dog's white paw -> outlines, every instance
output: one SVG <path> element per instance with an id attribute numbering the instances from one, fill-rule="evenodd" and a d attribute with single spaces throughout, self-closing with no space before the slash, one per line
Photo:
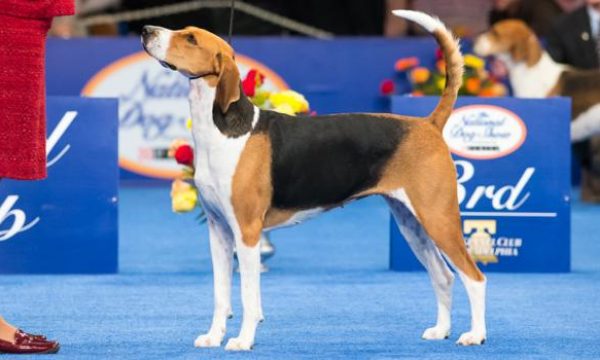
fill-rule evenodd
<path id="1" fill-rule="evenodd" d="M 220 335 L 208 333 L 203 335 L 198 336 L 194 342 L 194 346 L 199 348 L 218 347 L 221 345 L 222 340 L 223 336 L 221 335 Z"/>
<path id="2" fill-rule="evenodd" d="M 436 326 L 426 329 L 422 335 L 422 338 L 426 340 L 440 340 L 447 339 L 450 333 L 450 329 L 447 327 L 437 326 L 436 324 Z"/>
<path id="3" fill-rule="evenodd" d="M 457 342 L 457 344 L 465 346 L 478 345 L 480 345 L 484 343 L 486 339 L 486 337 L 484 333 L 475 331 L 468 331 L 470 332 L 463 333 L 460 337 Z"/>
<path id="4" fill-rule="evenodd" d="M 252 350 L 253 344 L 253 342 L 237 337 L 239 338 L 233 338 L 229 339 L 225 347 L 225 350 L 232 351 L 248 351 Z"/>

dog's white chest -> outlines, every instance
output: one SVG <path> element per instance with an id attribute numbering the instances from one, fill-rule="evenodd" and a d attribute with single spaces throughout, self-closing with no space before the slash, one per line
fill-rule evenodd
<path id="1" fill-rule="evenodd" d="M 523 62 L 516 64 L 512 64 L 510 71 L 510 78 L 513 88 L 515 96 L 527 98 L 542 98 L 547 97 L 548 93 L 557 85 L 561 73 L 565 70 L 564 66 L 554 62 L 547 53 L 544 52 L 539 62 L 533 66 L 529 66 Z"/>
<path id="2" fill-rule="evenodd" d="M 249 137 L 249 133 L 236 138 L 227 137 L 218 130 L 213 121 L 212 111 L 217 88 L 209 86 L 204 79 L 198 79 L 191 82 L 191 89 L 189 98 L 192 117 L 192 130 L 195 147 L 195 172 L 194 181 L 200 192 L 201 200 L 207 211 L 212 212 L 216 215 L 228 217 L 233 215 L 231 203 L 232 181 L 241 154 Z M 257 118 L 257 108 L 253 117 Z"/>

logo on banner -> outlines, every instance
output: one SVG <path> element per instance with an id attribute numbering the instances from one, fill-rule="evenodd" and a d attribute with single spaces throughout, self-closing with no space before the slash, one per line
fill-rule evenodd
<path id="1" fill-rule="evenodd" d="M 520 117 L 508 110 L 497 106 L 485 105 L 471 105 L 456 109 L 450 117 L 443 131 L 444 139 L 453 153 L 462 157 L 473 159 L 492 159 L 502 157 L 510 154 L 517 150 L 525 141 L 527 134 L 526 126 Z"/>
<path id="2" fill-rule="evenodd" d="M 463 223 L 463 233 L 465 234 L 468 250 L 475 261 L 478 261 L 486 265 L 489 263 L 497 263 L 499 257 L 505 257 L 518 256 L 523 242 L 522 238 L 513 238 L 497 235 L 497 220 L 465 220 Z"/>
<path id="3" fill-rule="evenodd" d="M 186 126 L 186 121 L 190 117 L 188 99 L 189 81 L 179 73 L 165 69 L 143 51 L 115 61 L 92 77 L 82 91 L 82 95 L 100 97 L 119 97 L 119 164 L 122 168 L 144 176 L 160 178 L 173 178 L 180 175 L 180 166 L 167 157 L 167 149 L 174 139 L 190 139 L 191 135 Z M 267 75 L 264 85 L 267 90 L 284 90 L 288 87 L 281 77 L 264 65 L 246 56 L 236 54 L 236 60 L 242 79 L 250 69 L 256 69 Z"/>
<path id="4" fill-rule="evenodd" d="M 9 240 L 19 233 L 29 230 L 33 227 L 40 221 L 39 216 L 27 223 L 27 216 L 24 211 L 14 207 L 19 199 L 19 195 L 9 195 L 0 205 L 0 242 Z M 50 157 L 52 151 L 76 118 L 78 113 L 75 111 L 68 111 L 63 116 L 46 141 L 46 148 L 47 168 L 51 167 L 59 161 L 71 148 L 70 144 L 65 145 L 54 157 Z M 10 223 L 10 227 L 2 229 L 2 224 Z"/>

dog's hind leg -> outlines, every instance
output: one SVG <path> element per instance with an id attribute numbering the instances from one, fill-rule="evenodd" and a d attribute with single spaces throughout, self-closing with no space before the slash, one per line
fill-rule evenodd
<path id="1" fill-rule="evenodd" d="M 421 161 L 421 166 L 413 166 L 411 176 L 421 181 L 408 181 L 405 187 L 406 193 L 412 205 L 417 218 L 429 236 L 457 271 L 466 289 L 469 298 L 472 318 L 470 331 L 461 335 L 457 344 L 466 345 L 478 345 L 483 343 L 486 338 L 485 305 L 486 279 L 476 265 L 467 250 L 463 235 L 457 196 L 456 173 L 452 163 L 446 160 L 450 157 L 442 152 L 441 157 L 432 156 L 426 161 Z"/>
<path id="2" fill-rule="evenodd" d="M 226 321 L 232 315 L 231 300 L 233 249 L 234 240 L 232 232 L 226 224 L 222 224 L 209 217 L 208 222 L 211 254 L 213 269 L 214 293 L 214 312 L 211 326 L 207 334 L 198 336 L 194 343 L 195 347 L 216 347 L 220 346 L 226 332 Z"/>
<path id="3" fill-rule="evenodd" d="M 260 273 L 261 269 L 260 256 L 260 248 L 259 244 L 262 228 L 262 221 L 256 219 L 240 226 L 240 233 L 235 235 L 235 241 L 239 265 L 241 281 L 241 292 L 243 311 L 243 315 L 241 329 L 238 337 L 229 339 L 226 345 L 226 350 L 240 351 L 241 350 L 251 350 L 254 344 L 256 329 L 259 322 L 262 321 L 263 314 L 261 306 L 260 287 Z"/>
<path id="4" fill-rule="evenodd" d="M 399 229 L 405 238 L 410 247 L 418 259 L 426 269 L 430 277 L 435 293 L 437 301 L 437 320 L 436 325 L 425 330 L 422 336 L 423 339 L 430 340 L 446 339 L 449 335 L 451 326 L 451 318 L 452 288 L 454 280 L 454 276 L 443 259 L 438 249 L 421 226 L 415 217 L 407 197 L 403 190 L 399 190 L 389 194 L 386 198 Z"/>

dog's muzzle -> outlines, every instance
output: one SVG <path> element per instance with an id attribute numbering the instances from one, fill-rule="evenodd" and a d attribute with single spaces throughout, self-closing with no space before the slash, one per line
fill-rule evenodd
<path id="1" fill-rule="evenodd" d="M 157 32 L 160 28 L 155 26 L 153 26 L 147 25 L 143 27 L 141 32 L 142 42 L 145 45 L 152 37 L 156 36 Z"/>

